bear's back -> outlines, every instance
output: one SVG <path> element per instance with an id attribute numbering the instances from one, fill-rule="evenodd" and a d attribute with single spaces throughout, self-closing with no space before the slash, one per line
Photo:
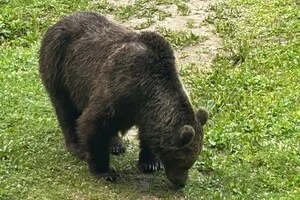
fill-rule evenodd
<path id="1" fill-rule="evenodd" d="M 178 78 L 175 63 L 174 53 L 168 41 L 160 35 L 154 32 L 146 31 L 138 33 L 122 27 L 108 20 L 104 16 L 91 12 L 79 12 L 64 18 L 53 27 L 65 30 L 71 36 L 62 67 L 63 81 L 73 100 L 79 110 L 83 109 L 89 101 L 91 95 L 95 93 L 94 90 L 100 87 L 106 88 L 110 88 L 109 93 L 116 93 L 120 94 L 123 91 L 127 93 L 127 83 L 131 85 L 139 85 L 143 84 L 153 88 L 157 84 L 178 85 Z"/>

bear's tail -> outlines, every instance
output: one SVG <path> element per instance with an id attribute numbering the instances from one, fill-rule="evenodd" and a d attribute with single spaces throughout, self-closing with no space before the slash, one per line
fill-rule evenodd
<path id="1" fill-rule="evenodd" d="M 160 60 L 161 62 L 168 63 L 175 63 L 175 59 L 174 52 L 171 46 L 167 40 L 162 36 L 159 34 L 155 32 L 148 31 L 144 31 L 140 33 L 139 40 L 152 50 L 152 52 L 156 54 Z"/>

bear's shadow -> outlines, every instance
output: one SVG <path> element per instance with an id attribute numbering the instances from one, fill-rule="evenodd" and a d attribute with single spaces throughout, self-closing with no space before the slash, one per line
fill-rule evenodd
<path id="1" fill-rule="evenodd" d="M 129 142 L 125 142 L 128 150 L 125 154 L 118 156 L 111 156 L 111 164 L 116 170 L 120 175 L 120 179 L 114 183 L 108 184 L 114 187 L 115 184 L 123 189 L 127 191 L 131 191 L 132 193 L 139 194 L 142 196 L 146 196 L 161 197 L 166 197 L 170 192 L 170 197 L 174 197 L 174 195 L 180 197 L 184 197 L 183 191 L 176 189 L 174 185 L 168 180 L 163 169 L 153 173 L 149 173 L 145 174 L 141 172 L 138 168 L 137 164 L 138 150 L 138 146 Z"/>
<path id="2" fill-rule="evenodd" d="M 159 198 L 161 197 L 165 197 L 170 193 L 174 198 L 174 195 L 180 197 L 184 196 L 183 191 L 181 190 L 176 189 L 166 177 L 165 174 L 164 170 L 161 170 L 157 172 L 149 174 L 144 174 L 137 169 L 137 167 L 132 167 L 131 169 L 121 170 L 118 171 L 121 177 L 117 182 L 112 184 L 116 184 L 122 188 L 126 189 L 127 191 L 131 191 L 134 193 L 139 194 L 142 196 L 150 196 Z"/>
<path id="3" fill-rule="evenodd" d="M 79 170 L 83 170 L 85 175 L 90 177 L 88 181 L 96 180 L 97 183 L 99 183 L 99 188 L 104 186 L 111 190 L 116 192 L 119 191 L 126 191 L 125 194 L 135 194 L 139 196 L 153 198 L 158 198 L 158 199 L 167 197 L 171 198 L 175 197 L 181 199 L 185 197 L 183 190 L 179 190 L 175 188 L 172 184 L 167 178 L 163 169 L 153 173 L 147 174 L 142 173 L 138 168 L 137 164 L 138 146 L 136 145 L 126 143 L 128 150 L 125 154 L 117 156 L 111 156 L 111 166 L 115 168 L 118 173 L 119 173 L 120 177 L 116 182 L 110 182 L 103 179 L 95 179 L 88 171 L 86 163 L 73 157 L 71 154 L 67 153 L 73 166 Z"/>

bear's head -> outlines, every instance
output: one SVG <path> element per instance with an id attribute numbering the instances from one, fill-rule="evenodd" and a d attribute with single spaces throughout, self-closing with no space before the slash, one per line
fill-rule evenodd
<path id="1" fill-rule="evenodd" d="M 161 144 L 161 148 L 163 149 L 163 153 L 159 156 L 164 166 L 167 177 L 175 186 L 180 187 L 184 187 L 187 179 L 189 169 L 190 169 L 197 159 L 200 153 L 202 148 L 203 132 L 203 127 L 206 123 L 208 119 L 208 113 L 206 109 L 200 108 L 196 114 L 196 120 L 191 124 L 186 124 L 179 128 L 168 140 L 167 144 Z"/>

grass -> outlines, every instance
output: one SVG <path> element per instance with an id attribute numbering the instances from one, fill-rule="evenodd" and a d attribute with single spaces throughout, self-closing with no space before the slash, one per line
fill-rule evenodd
<path id="1" fill-rule="evenodd" d="M 85 164 L 75 159 L 64 150 L 61 131 L 58 126 L 48 98 L 41 84 L 38 73 L 37 56 L 41 34 L 62 15 L 78 10 L 94 10 L 105 13 L 119 9 L 107 2 L 91 3 L 87 1 L 25 0 L 21 1 L 0 1 L 0 163 L 0 199 L 143 199 L 172 199 L 176 198 L 197 199 L 298 199 L 300 194 L 300 110 L 299 106 L 300 100 L 300 24 L 299 20 L 300 6 L 297 0 L 258 1 L 254 0 L 228 0 L 211 7 L 214 13 L 206 21 L 216 26 L 218 33 L 222 38 L 222 52 L 214 59 L 211 70 L 203 72 L 194 64 L 187 64 L 180 67 L 180 74 L 191 95 L 191 99 L 196 107 L 201 106 L 207 107 L 212 115 L 207 127 L 203 152 L 191 170 L 188 185 L 180 191 L 173 191 L 163 172 L 152 175 L 140 175 L 136 167 L 138 147 L 131 142 L 127 142 L 128 150 L 127 154 L 117 158 L 113 157 L 112 163 L 120 172 L 123 178 L 121 182 L 113 184 L 91 178 Z M 179 40 L 183 34 L 166 30 L 166 38 L 177 48 L 195 44 L 196 39 Z M 171 3 L 166 0 L 155 1 L 138 1 L 133 6 L 140 4 L 152 6 L 154 11 L 158 5 Z M 129 14 L 131 18 L 136 18 L 138 14 Z M 135 10 L 143 16 L 148 14 Z"/>
<path id="2" fill-rule="evenodd" d="M 200 36 L 195 34 L 191 31 L 172 31 L 171 29 L 163 27 L 157 27 L 157 32 L 158 32 L 162 35 L 172 44 L 174 48 L 179 49 L 181 49 L 185 47 L 190 46 L 197 44 L 206 39 L 206 37 L 204 36 Z"/>

